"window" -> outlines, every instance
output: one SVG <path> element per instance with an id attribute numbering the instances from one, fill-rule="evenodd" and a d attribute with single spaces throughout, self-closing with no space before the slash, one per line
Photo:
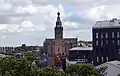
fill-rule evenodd
<path id="1" fill-rule="evenodd" d="M 108 33 L 106 33 L 106 38 L 108 38 Z"/>
<path id="2" fill-rule="evenodd" d="M 117 38 L 119 38 L 120 37 L 120 33 L 118 31 L 117 33 Z"/>
<path id="3" fill-rule="evenodd" d="M 51 55 L 53 52 L 53 47 L 51 45 Z"/>
<path id="4" fill-rule="evenodd" d="M 101 33 L 101 38 L 103 38 L 103 33 Z"/>
<path id="5" fill-rule="evenodd" d="M 65 45 L 65 53 L 67 53 L 67 49 Z"/>
<path id="6" fill-rule="evenodd" d="M 77 51 L 77 55 L 79 55 L 79 51 Z"/>
<path id="7" fill-rule="evenodd" d="M 108 44 L 108 40 L 106 40 L 106 44 Z"/>
<path id="8" fill-rule="evenodd" d="M 120 56 L 120 49 L 118 49 L 118 53 Z"/>
<path id="9" fill-rule="evenodd" d="M 58 46 L 58 54 L 60 52 L 60 48 Z"/>
<path id="10" fill-rule="evenodd" d="M 108 61 L 108 57 L 106 57 L 106 61 Z"/>
<path id="11" fill-rule="evenodd" d="M 113 39 L 112 41 L 113 45 L 115 42 Z"/>
<path id="12" fill-rule="evenodd" d="M 103 40 L 101 40 L 101 46 L 103 46 Z"/>
<path id="13" fill-rule="evenodd" d="M 104 62 L 104 58 L 102 56 L 102 62 Z"/>
<path id="14" fill-rule="evenodd" d="M 98 51 L 99 51 L 97 47 L 96 50 L 97 51 L 96 54 L 98 57 Z"/>
<path id="15" fill-rule="evenodd" d="M 112 32 L 112 38 L 114 38 L 114 32 Z"/>
<path id="16" fill-rule="evenodd" d="M 117 44 L 120 45 L 120 40 L 117 40 Z"/>
<path id="17" fill-rule="evenodd" d="M 84 60 L 86 58 L 85 54 L 84 56 Z"/>
<path id="18" fill-rule="evenodd" d="M 98 38 L 98 33 L 96 33 L 96 38 Z"/>
<path id="19" fill-rule="evenodd" d="M 99 57 L 97 57 L 97 62 L 99 62 Z"/>
<path id="20" fill-rule="evenodd" d="M 98 41 L 97 39 L 96 44 L 98 47 Z"/>

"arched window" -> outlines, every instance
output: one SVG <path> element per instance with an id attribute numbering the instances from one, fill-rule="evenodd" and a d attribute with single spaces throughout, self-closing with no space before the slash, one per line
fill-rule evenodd
<path id="1" fill-rule="evenodd" d="M 67 49 L 65 45 L 65 53 L 67 53 Z"/>
<path id="2" fill-rule="evenodd" d="M 58 54 L 60 52 L 60 48 L 58 46 Z"/>
<path id="3" fill-rule="evenodd" d="M 51 45 L 51 54 L 53 54 L 53 47 Z"/>

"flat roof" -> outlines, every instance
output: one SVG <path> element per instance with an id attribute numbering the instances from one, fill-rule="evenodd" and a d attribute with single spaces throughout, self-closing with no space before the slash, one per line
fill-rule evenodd
<path id="1" fill-rule="evenodd" d="M 87 47 L 75 47 L 70 49 L 70 51 L 73 50 L 91 50 L 92 52 L 93 48 L 94 47 L 89 47 L 85 46 Z"/>
<path id="2" fill-rule="evenodd" d="M 101 65 L 106 65 L 110 64 L 110 66 L 112 66 L 116 67 L 120 69 L 120 61 L 116 60 L 112 61 L 106 62 L 95 67 L 98 68 L 96 67 L 101 67 Z"/>
<path id="3" fill-rule="evenodd" d="M 120 19 L 112 18 L 114 19 L 110 20 L 98 21 L 96 23 L 93 27 L 94 28 L 112 28 L 119 27 L 120 29 Z"/>

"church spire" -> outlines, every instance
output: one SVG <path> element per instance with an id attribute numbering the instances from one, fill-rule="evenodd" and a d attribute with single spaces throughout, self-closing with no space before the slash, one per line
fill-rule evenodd
<path id="1" fill-rule="evenodd" d="M 60 19 L 60 12 L 57 13 L 57 18 L 56 25 L 54 29 L 55 29 L 55 39 L 63 39 L 63 30 L 62 23 Z"/>
<path id="2" fill-rule="evenodd" d="M 60 19 L 60 12 L 58 11 L 57 15 L 58 15 L 56 23 L 56 27 L 58 27 L 62 26 L 62 23 Z"/>

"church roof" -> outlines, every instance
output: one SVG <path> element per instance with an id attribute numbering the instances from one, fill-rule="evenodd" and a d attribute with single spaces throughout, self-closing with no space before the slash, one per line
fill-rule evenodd
<path id="1" fill-rule="evenodd" d="M 64 44 L 68 44 L 72 43 L 73 44 L 77 44 L 77 38 L 64 38 L 63 41 Z M 53 38 L 49 38 L 44 41 L 48 44 L 52 44 L 50 45 L 55 44 L 55 39 Z"/>
<path id="2" fill-rule="evenodd" d="M 54 38 L 52 39 L 53 38 L 48 38 L 48 40 L 47 38 L 45 42 L 48 44 L 55 44 L 55 39 Z"/>

